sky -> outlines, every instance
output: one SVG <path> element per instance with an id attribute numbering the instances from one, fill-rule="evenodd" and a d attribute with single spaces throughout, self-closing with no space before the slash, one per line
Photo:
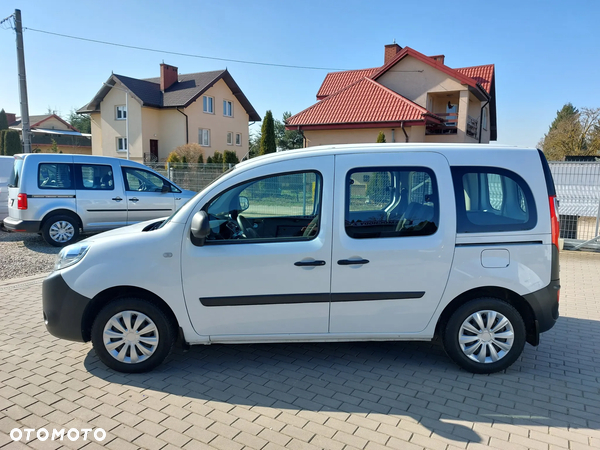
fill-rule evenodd
<path id="1" fill-rule="evenodd" d="M 50 107 L 64 117 L 89 102 L 112 72 L 136 78 L 158 77 L 161 62 L 178 67 L 180 74 L 227 69 L 262 118 L 268 109 L 280 121 L 284 112 L 298 113 L 316 102 L 316 94 L 326 74 L 330 71 L 378 67 L 383 64 L 384 46 L 395 41 L 427 55 L 445 54 L 445 64 L 453 68 L 495 63 L 498 128 L 498 144 L 536 146 L 563 105 L 569 101 L 577 107 L 600 107 L 600 58 L 597 20 L 600 15 L 600 3 L 596 0 L 443 1 L 431 0 L 427 2 L 360 0 L 247 1 L 231 0 L 134 1 L 128 0 L 94 2 L 3 0 L 0 4 L 0 20 L 20 9 L 24 28 L 24 45 L 30 115 L 45 114 Z M 0 109 L 20 115 L 15 32 L 0 26 Z M 319 70 L 283 68 L 136 50 L 47 34 L 33 29 L 89 39 L 186 54 L 271 64 L 315 67 Z"/>

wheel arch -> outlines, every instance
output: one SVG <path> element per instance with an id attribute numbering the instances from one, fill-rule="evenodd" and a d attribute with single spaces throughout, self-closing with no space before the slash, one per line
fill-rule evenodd
<path id="1" fill-rule="evenodd" d="M 177 337 L 179 326 L 177 319 L 173 311 L 163 299 L 152 292 L 142 288 L 133 286 L 116 286 L 105 290 L 97 294 L 90 302 L 87 306 L 84 312 L 82 322 L 82 335 L 85 342 L 91 341 L 91 330 L 95 318 L 102 308 L 108 304 L 121 298 L 132 297 L 136 297 L 151 302 L 163 312 L 173 326 L 173 332 Z"/>
<path id="2" fill-rule="evenodd" d="M 435 337 L 441 336 L 442 329 L 445 325 L 454 311 L 471 300 L 482 297 L 489 297 L 496 298 L 509 304 L 517 310 L 523 319 L 526 329 L 526 341 L 532 345 L 538 345 L 539 339 L 539 335 L 537 323 L 533 310 L 527 301 L 520 295 L 510 289 L 493 286 L 485 286 L 472 289 L 461 294 L 452 300 L 443 310 L 437 322 L 435 330 Z"/>
<path id="3" fill-rule="evenodd" d="M 47 212 L 44 216 L 40 223 L 40 230 L 44 230 L 43 229 L 46 223 L 52 216 L 61 215 L 65 215 L 73 217 L 74 220 L 76 220 L 79 228 L 82 229 L 82 221 L 79 215 L 75 211 L 68 209 L 58 209 Z"/>

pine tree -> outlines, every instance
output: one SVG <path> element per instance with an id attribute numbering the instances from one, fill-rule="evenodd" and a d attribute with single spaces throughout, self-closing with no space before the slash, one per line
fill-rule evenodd
<path id="1" fill-rule="evenodd" d="M 385 135 L 383 131 L 380 131 L 377 137 L 376 143 L 386 143 L 386 140 Z"/>
<path id="2" fill-rule="evenodd" d="M 4 132 L 5 136 L 4 141 L 4 155 L 11 156 L 22 152 L 22 147 L 19 132 L 15 130 L 8 130 Z"/>
<path id="3" fill-rule="evenodd" d="M 576 120 L 579 113 L 579 110 L 576 108 L 570 103 L 565 104 L 561 110 L 557 111 L 557 115 L 556 117 L 550 126 L 549 131 L 555 130 L 562 121 L 567 120 L 571 121 Z"/>
<path id="4" fill-rule="evenodd" d="M 274 122 L 272 113 L 269 109 L 265 115 L 262 125 L 261 130 L 261 138 L 259 150 L 259 155 L 263 155 L 276 152 L 276 142 L 275 135 Z"/>
<path id="5" fill-rule="evenodd" d="M 7 130 L 8 128 L 8 122 L 6 114 L 4 109 L 0 110 L 0 130 Z"/>

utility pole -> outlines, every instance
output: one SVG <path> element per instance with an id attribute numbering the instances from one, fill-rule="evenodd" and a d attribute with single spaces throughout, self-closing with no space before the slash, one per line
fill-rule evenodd
<path id="1" fill-rule="evenodd" d="M 14 14 L 15 20 L 16 41 L 17 47 L 18 69 L 20 100 L 23 147 L 24 153 L 31 153 L 31 141 L 30 124 L 28 108 L 28 102 L 26 77 L 24 51 L 21 13 L 20 9 L 16 9 Z"/>

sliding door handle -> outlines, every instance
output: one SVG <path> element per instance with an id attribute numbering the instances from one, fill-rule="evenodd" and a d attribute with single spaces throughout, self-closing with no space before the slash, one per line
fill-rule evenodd
<path id="1" fill-rule="evenodd" d="M 294 263 L 295 266 L 303 267 L 310 266 L 322 266 L 326 265 L 326 262 L 322 260 L 317 260 L 313 261 L 299 261 Z"/>
<path id="2" fill-rule="evenodd" d="M 366 259 L 360 259 L 352 260 L 347 259 L 343 260 L 338 260 L 337 264 L 340 265 L 361 265 L 369 263 L 370 261 Z"/>

